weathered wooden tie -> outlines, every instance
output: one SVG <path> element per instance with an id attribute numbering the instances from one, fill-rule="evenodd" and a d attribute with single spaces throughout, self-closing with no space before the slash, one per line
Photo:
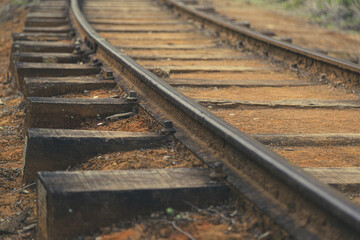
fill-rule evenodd
<path id="1" fill-rule="evenodd" d="M 47 20 L 51 20 L 56 19 L 63 20 L 68 18 L 66 13 L 62 12 L 50 12 L 52 13 L 46 12 L 31 12 L 27 14 L 27 20 L 34 19 L 42 19 L 46 21 Z"/>
<path id="2" fill-rule="evenodd" d="M 168 24 L 175 25 L 179 25 L 183 23 L 179 23 L 176 19 L 172 20 L 152 19 L 152 21 L 150 22 L 146 21 L 142 22 L 133 20 L 126 19 L 118 21 L 112 21 L 108 19 L 93 19 L 95 20 L 90 20 L 89 23 L 93 25 L 97 25 L 104 24 L 112 26 L 113 25 L 130 25 L 145 26 L 157 24 L 158 25 L 170 25 Z"/>
<path id="3" fill-rule="evenodd" d="M 229 87 L 233 86 L 242 87 L 283 87 L 285 86 L 292 87 L 307 86 L 318 85 L 321 83 L 316 83 L 294 80 L 246 80 L 242 79 L 236 80 L 224 80 L 202 79 L 196 79 L 174 78 L 165 78 L 164 80 L 171 85 L 177 87 L 183 86 L 194 87 Z"/>
<path id="4" fill-rule="evenodd" d="M 168 144 L 171 140 L 171 136 L 164 136 L 154 133 L 125 132 L 111 131 L 80 130 L 58 129 L 33 129 L 29 128 L 27 133 L 25 143 L 24 158 L 23 179 L 25 183 L 30 183 L 36 180 L 36 173 L 40 171 L 48 171 L 65 170 L 74 165 L 84 162 L 89 158 L 98 154 L 102 154 L 112 152 L 137 150 L 138 149 L 146 149 L 157 148 Z"/>
<path id="5" fill-rule="evenodd" d="M 250 60 L 255 58 L 255 57 L 251 55 L 245 56 L 225 56 L 220 54 L 208 55 L 203 55 L 187 53 L 182 53 L 177 55 L 175 54 L 150 54 L 144 55 L 142 54 L 130 53 L 129 56 L 135 60 L 170 60 L 200 60 L 198 61 L 205 60 L 215 60 L 213 61 L 222 60 Z"/>
<path id="6" fill-rule="evenodd" d="M 116 82 L 111 79 L 106 79 L 94 77 L 43 77 L 38 78 L 24 78 L 25 83 L 24 88 L 24 97 L 49 97 L 54 96 L 71 93 L 77 93 L 84 92 L 84 90 L 107 89 L 112 88 L 116 86 Z"/>
<path id="7" fill-rule="evenodd" d="M 82 123 L 96 119 L 104 119 L 109 116 L 116 114 L 132 112 L 136 112 L 137 108 L 137 103 L 128 102 L 123 99 L 97 99 L 75 98 L 36 97 L 31 97 L 27 99 L 25 127 L 28 128 L 74 128 L 79 127 Z"/>
<path id="8" fill-rule="evenodd" d="M 73 52 L 75 48 L 75 44 L 73 43 L 66 43 L 39 41 L 17 41 L 13 43 L 12 48 L 12 52 L 18 52 L 16 51 L 23 52 L 42 52 L 61 53 L 71 53 Z"/>
<path id="9" fill-rule="evenodd" d="M 16 88 L 23 92 L 25 83 L 24 78 L 27 77 L 58 77 L 79 76 L 92 75 L 99 74 L 101 70 L 101 67 L 83 64 L 84 65 L 76 64 L 69 64 L 47 63 L 37 63 L 21 62 L 17 62 L 15 66 L 16 66 Z"/>
<path id="10" fill-rule="evenodd" d="M 240 66 L 165 66 L 163 67 L 153 66 L 148 65 L 144 67 L 151 71 L 155 71 L 159 69 L 159 68 L 170 73 L 186 73 L 205 72 L 203 71 L 210 72 L 240 72 L 238 73 L 245 72 L 262 72 L 277 71 L 277 69 L 269 67 L 262 67 Z"/>
<path id="11" fill-rule="evenodd" d="M 93 171 L 77 172 L 45 172 L 39 173 L 38 190 L 38 235 L 40 239 L 65 239 L 94 231 L 100 227 L 109 225 L 122 220 L 128 220 L 140 215 L 148 215 L 155 211 L 163 211 L 169 207 L 179 210 L 185 210 L 190 208 L 189 203 L 199 207 L 213 205 L 226 200 L 229 195 L 229 189 L 224 183 L 211 181 L 208 176 L 210 172 L 206 169 L 155 169 L 152 170 Z"/>
<path id="12" fill-rule="evenodd" d="M 59 26 L 57 27 L 25 27 L 23 31 L 26 32 L 34 32 L 51 33 L 69 33 L 70 31 L 74 31 L 74 29 L 70 26 Z"/>
<path id="13" fill-rule="evenodd" d="M 182 44 L 184 45 L 179 44 L 173 45 L 160 44 L 156 45 L 125 45 L 123 44 L 118 46 L 114 46 L 120 49 L 127 49 L 146 50 L 166 49 L 186 50 L 199 49 L 203 49 L 212 48 L 216 46 L 217 45 L 213 44 L 209 43 L 211 44 L 207 44 L 187 45 Z"/>
<path id="14" fill-rule="evenodd" d="M 303 168 L 303 170 L 319 179 L 320 181 L 328 184 L 345 193 L 351 194 L 355 194 L 360 195 L 360 167 L 350 167 L 348 168 Z"/>
<path id="15" fill-rule="evenodd" d="M 70 35 L 67 33 L 34 33 L 30 32 L 32 33 L 13 33 L 12 36 L 13 40 L 16 41 L 55 41 L 68 40 L 70 39 Z"/>
<path id="16" fill-rule="evenodd" d="M 68 10 L 67 5 L 65 4 L 51 4 L 44 2 L 42 3 L 44 4 L 40 4 L 33 6 L 32 11 L 33 12 L 64 12 Z"/>
<path id="17" fill-rule="evenodd" d="M 283 146 L 322 146 L 337 145 L 335 146 L 351 145 L 355 146 L 360 145 L 360 133 L 328 133 L 326 134 L 257 134 L 251 135 L 252 137 L 266 145 Z"/>
<path id="18" fill-rule="evenodd" d="M 82 56 L 78 54 L 69 53 L 65 52 L 52 53 L 54 52 L 22 52 L 20 53 L 13 53 L 11 58 L 15 60 L 13 61 L 22 62 L 32 62 L 53 63 L 76 63 L 82 60 Z"/>
<path id="19" fill-rule="evenodd" d="M 360 100 L 292 100 L 270 101 L 246 101 L 236 100 L 214 99 L 195 99 L 196 101 L 205 105 L 210 105 L 217 108 L 234 108 L 242 106 L 260 107 L 273 108 L 318 108 L 337 109 L 360 108 Z"/>
<path id="20" fill-rule="evenodd" d="M 25 22 L 25 26 L 28 27 L 56 27 L 64 25 L 69 24 L 69 21 L 66 19 L 53 19 L 50 21 L 44 21 L 43 19 L 39 18 L 38 19 L 34 18 L 32 19 L 30 19 Z"/>

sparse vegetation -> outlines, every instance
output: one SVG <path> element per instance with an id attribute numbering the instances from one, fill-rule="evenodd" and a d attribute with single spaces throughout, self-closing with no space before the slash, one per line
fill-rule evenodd
<path id="1" fill-rule="evenodd" d="M 300 11 L 304 14 L 308 16 L 311 20 L 317 23 L 324 25 L 332 26 L 343 29 L 347 30 L 351 30 L 360 31 L 360 0 L 270 0 L 266 1 L 262 0 L 260 1 L 280 5 L 287 10 L 293 10 Z M 247 1 L 253 2 L 252 0 Z"/>

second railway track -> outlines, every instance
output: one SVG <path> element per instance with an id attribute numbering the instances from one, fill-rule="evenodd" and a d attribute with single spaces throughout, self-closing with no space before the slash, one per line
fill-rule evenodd
<path id="1" fill-rule="evenodd" d="M 204 14 L 208 9 L 193 4 L 191 8 L 175 1 L 81 1 L 44 1 L 34 6 L 28 17 L 24 33 L 14 35 L 12 62 L 14 86 L 26 96 L 26 143 L 24 155 L 24 182 L 28 184 L 38 180 L 38 237 L 42 239 L 63 239 L 89 233 L 112 223 L 171 206 L 183 209 L 187 206 L 217 204 L 231 197 L 241 199 L 242 207 L 251 214 L 264 216 L 264 229 L 276 229 L 283 238 L 314 239 L 357 239 L 360 231 L 360 209 L 336 191 L 312 177 L 311 174 L 355 197 L 359 194 L 359 171 L 360 117 L 358 96 L 343 89 L 331 92 L 327 83 L 337 79 L 350 87 L 358 87 L 360 69 L 358 65 L 326 57 L 277 41 Z M 153 159 L 164 157 L 163 163 L 148 165 L 140 162 L 141 168 L 167 167 L 178 164 L 179 169 L 100 171 L 68 171 L 64 170 L 117 169 L 119 156 L 140 149 L 154 149 L 145 154 L 153 155 Z M 104 167 L 91 157 L 108 153 Z M 300 167 L 307 167 L 307 174 L 272 151 L 278 152 Z M 169 151 L 166 156 L 160 155 L 162 151 Z M 208 167 L 217 169 L 212 174 Z M 317 167 L 329 167 L 320 171 Z"/>

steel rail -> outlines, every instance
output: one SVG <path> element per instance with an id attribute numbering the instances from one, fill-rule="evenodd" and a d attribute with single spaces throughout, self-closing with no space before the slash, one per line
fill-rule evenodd
<path id="1" fill-rule="evenodd" d="M 152 105 L 160 105 L 165 113 L 175 115 L 174 120 L 180 133 L 174 135 L 181 138 L 181 132 L 192 132 L 192 137 L 182 137 L 187 141 L 191 138 L 193 143 L 200 142 L 207 147 L 210 152 L 215 153 L 226 165 L 225 171 L 229 174 L 229 182 L 244 196 L 253 202 L 255 206 L 273 218 L 275 222 L 286 229 L 294 237 L 304 239 L 315 239 L 328 237 L 334 239 L 341 236 L 350 239 L 355 239 L 360 233 L 360 209 L 333 189 L 310 176 L 298 168 L 290 164 L 286 160 L 213 114 L 203 107 L 178 92 L 172 87 L 134 61 L 97 34 L 87 21 L 81 11 L 78 0 L 71 0 L 71 17 L 81 36 L 91 41 L 99 57 L 122 74 L 131 78 L 131 85 L 139 90 L 147 100 L 151 102 L 149 108 L 157 108 Z M 297 197 L 297 205 L 291 205 Z M 264 197 L 268 202 L 257 198 Z"/>
<path id="2" fill-rule="evenodd" d="M 270 55 L 276 59 L 279 59 L 302 65 L 306 68 L 316 68 L 316 73 L 326 73 L 329 77 L 332 73 L 336 73 L 334 78 L 342 78 L 343 83 L 353 86 L 360 87 L 360 65 L 332 57 L 285 42 L 269 37 L 263 34 L 252 31 L 245 27 L 238 26 L 189 7 L 182 3 L 174 0 L 158 0 L 169 7 L 186 15 L 201 21 L 216 29 L 215 31 L 222 32 L 228 36 L 232 36 L 237 41 L 241 40 L 247 47 L 256 49 L 263 48 L 267 55 Z"/>

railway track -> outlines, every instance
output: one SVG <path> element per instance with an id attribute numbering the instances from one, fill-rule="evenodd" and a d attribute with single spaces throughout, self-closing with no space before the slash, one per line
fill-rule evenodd
<path id="1" fill-rule="evenodd" d="M 153 1 L 73 1 L 44 1 L 34 6 L 28 16 L 23 33 L 14 34 L 13 54 L 10 67 L 14 76 L 13 87 L 21 91 L 26 99 L 26 138 L 23 175 L 26 185 L 37 181 L 38 226 L 36 235 L 41 239 L 62 239 L 90 233 L 103 226 L 170 207 L 181 210 L 193 206 L 207 207 L 235 198 L 251 217 L 259 216 L 264 229 L 272 231 L 272 237 L 307 239 L 356 239 L 360 231 L 360 208 L 336 191 L 293 165 L 273 151 L 279 153 L 299 165 L 308 167 L 306 171 L 356 197 L 358 193 L 359 139 L 359 100 L 354 93 L 330 93 L 328 83 L 340 81 L 349 87 L 358 88 L 360 66 L 306 50 L 223 21 L 209 9 L 196 5 L 196 1 L 187 1 L 190 6 L 173 0 Z M 329 152 L 336 158 L 341 158 L 338 169 L 318 169 L 313 167 L 334 167 L 331 161 L 306 163 L 306 158 L 314 159 L 319 152 L 323 154 Z M 156 160 L 157 165 L 145 164 L 143 160 L 126 157 L 128 152 L 145 151 L 151 162 Z M 119 170 L 124 161 L 130 161 L 125 169 L 144 168 L 148 170 Z M 114 170 L 110 171 L 87 171 L 83 170 Z"/>

